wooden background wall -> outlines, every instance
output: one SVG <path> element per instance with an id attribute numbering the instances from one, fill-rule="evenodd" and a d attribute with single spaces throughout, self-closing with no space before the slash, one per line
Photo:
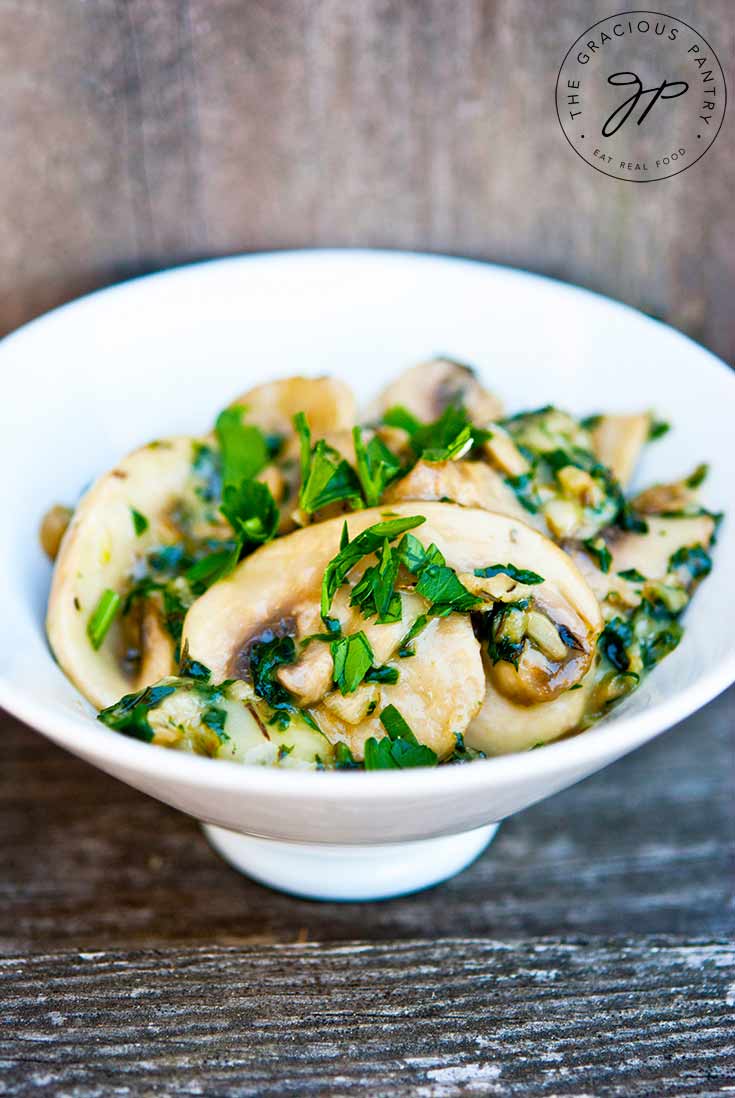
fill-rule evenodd
<path id="1" fill-rule="evenodd" d="M 718 140 L 700 163 L 674 178 L 642 187 L 601 176 L 574 155 L 558 127 L 553 99 L 557 69 L 570 43 L 588 26 L 622 6 L 613 0 L 0 0 L 0 333 L 77 294 L 122 278 L 197 258 L 246 250 L 317 245 L 368 245 L 446 251 L 519 265 L 598 289 L 664 317 L 730 360 L 735 354 L 735 202 L 733 103 Z M 733 89 L 734 0 L 665 0 L 665 11 L 690 21 L 715 46 Z"/>

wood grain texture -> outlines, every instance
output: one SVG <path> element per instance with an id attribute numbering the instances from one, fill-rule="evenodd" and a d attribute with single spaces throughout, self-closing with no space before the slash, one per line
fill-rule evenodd
<path id="1" fill-rule="evenodd" d="M 0 965 L 0 992 L 4 1005 L 0 1049 L 3 1095 L 50 1093 L 96 1098 L 112 1094 L 257 1096 L 366 1094 L 374 1098 L 459 1098 L 464 1095 L 628 1097 L 731 1094 L 735 1071 L 732 1021 L 735 954 L 726 944 L 709 942 L 620 941 L 593 946 L 552 940 L 515 943 L 457 939 L 438 942 L 190 950 L 129 953 L 75 953 L 19 958 Z"/>
<path id="2" fill-rule="evenodd" d="M 734 933 L 731 860 L 735 825 L 732 798 L 733 690 L 685 723 L 594 777 L 506 821 L 488 851 L 467 871 L 437 888 L 418 895 L 376 904 L 317 904 L 272 892 L 234 873 L 209 849 L 195 822 L 117 782 L 6 718 L 2 724 L 3 766 L 0 781 L 0 952 L 7 955 L 24 951 L 221 943 L 370 940 L 472 935 L 509 939 L 536 936 L 627 936 L 659 934 L 718 937 Z"/>
<path id="3" fill-rule="evenodd" d="M 735 275 L 735 152 L 728 118 L 719 139 L 700 164 L 672 179 L 642 187 L 604 177 L 580 161 L 564 140 L 554 112 L 554 86 L 560 60 L 580 32 L 613 9 L 607 0 L 321 0 L 0 0 L 0 118 L 0 331 L 7 331 L 38 313 L 93 287 L 194 258 L 245 250 L 317 245 L 366 245 L 454 252 L 525 267 L 598 289 L 662 316 L 729 359 L 735 356 L 735 313 L 730 306 Z M 690 21 L 714 44 L 731 85 L 735 28 L 731 0 L 667 0 L 666 11 Z"/>

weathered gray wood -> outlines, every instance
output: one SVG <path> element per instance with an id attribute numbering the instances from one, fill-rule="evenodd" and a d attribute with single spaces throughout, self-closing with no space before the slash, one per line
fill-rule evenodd
<path id="1" fill-rule="evenodd" d="M 604 177 L 578 160 L 559 130 L 554 107 L 555 76 L 567 48 L 586 27 L 612 11 L 608 0 L 372 0 L 269 0 L 260 4 L 228 0 L 0 0 L 0 68 L 3 94 L 0 133 L 0 333 L 95 285 L 188 259 L 242 250 L 305 245 L 367 245 L 450 251 L 515 264 L 581 283 L 651 310 L 730 358 L 735 354 L 735 313 L 730 306 L 735 276 L 733 185 L 735 154 L 729 122 L 703 161 L 675 178 L 642 187 Z M 732 84 L 732 0 L 667 0 L 666 11 L 691 21 L 715 46 Z"/>
<path id="2" fill-rule="evenodd" d="M 0 1091 L 6 1095 L 50 1093 L 86 1098 L 115 1094 L 257 1096 L 366 1094 L 372 1097 L 459 1098 L 463 1095 L 594 1096 L 598 1098 L 723 1094 L 731 1092 L 735 1074 L 733 1027 L 735 952 L 727 944 L 712 942 L 621 941 L 592 945 L 554 941 L 514 942 L 457 939 L 373 945 L 210 948 L 130 953 L 70 953 L 19 958 L 0 965 L 0 995 L 4 1004 L 0 1040 Z"/>
<path id="3" fill-rule="evenodd" d="M 733 705 L 733 690 L 686 723 L 594 777 L 505 822 L 487 853 L 465 873 L 432 891 L 379 905 L 314 904 L 273 893 L 237 875 L 213 854 L 193 821 L 105 776 L 7 718 L 2 724 L 3 764 L 0 780 L 0 951 L 7 953 L 39 949 L 124 947 L 195 942 L 292 942 L 301 936 L 310 940 L 385 939 L 423 936 L 488 935 L 505 939 L 538 935 L 603 935 L 676 934 L 714 937 L 733 932 L 731 859 L 735 821 L 732 797 Z"/>

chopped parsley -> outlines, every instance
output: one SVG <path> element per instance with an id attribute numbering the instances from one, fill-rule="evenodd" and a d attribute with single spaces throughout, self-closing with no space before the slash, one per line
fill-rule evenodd
<path id="1" fill-rule="evenodd" d="M 686 582 L 689 584 L 708 575 L 712 568 L 712 558 L 704 547 L 699 543 L 694 545 L 680 548 L 671 555 L 669 562 L 669 571 L 683 571 L 686 576 Z"/>
<path id="2" fill-rule="evenodd" d="M 300 438 L 300 457 L 301 483 L 299 495 L 299 507 L 309 515 L 333 503 L 344 502 L 355 508 L 363 506 L 359 480 L 353 468 L 335 449 L 322 439 L 312 447 L 311 434 L 305 414 L 299 411 L 294 418 L 294 426 Z"/>
<path id="3" fill-rule="evenodd" d="M 671 428 L 669 423 L 665 421 L 652 419 L 648 434 L 648 441 L 654 441 L 659 439 L 666 435 Z"/>
<path id="4" fill-rule="evenodd" d="M 123 696 L 118 702 L 100 711 L 96 718 L 112 729 L 146 742 L 153 740 L 154 734 L 148 720 L 148 712 L 176 690 L 174 685 L 163 684 L 149 687 L 143 690 Z"/>
<path id="5" fill-rule="evenodd" d="M 271 636 L 267 639 L 258 640 L 252 645 L 249 656 L 249 666 L 254 692 L 268 704 L 277 716 L 277 723 L 284 727 L 288 725 L 291 713 L 296 709 L 290 693 L 276 678 L 278 670 L 281 666 L 294 663 L 296 659 L 296 650 L 293 636 Z"/>
<path id="6" fill-rule="evenodd" d="M 423 516 L 410 516 L 410 517 L 390 519 L 376 524 L 363 531 L 350 541 L 346 523 L 344 524 L 339 553 L 328 565 L 322 580 L 321 607 L 322 619 L 328 615 L 336 592 L 343 583 L 351 569 L 365 557 L 381 549 L 385 541 L 391 542 L 405 532 L 420 525 L 426 521 Z"/>
<path id="7" fill-rule="evenodd" d="M 373 663 L 373 651 L 368 639 L 363 631 L 358 632 L 331 642 L 331 651 L 334 663 L 333 678 L 335 683 L 343 695 L 354 692 L 365 678 Z"/>
<path id="8" fill-rule="evenodd" d="M 398 655 L 402 658 L 406 658 L 415 655 L 415 649 L 413 642 L 428 625 L 429 619 L 427 615 L 420 615 L 416 619 L 411 627 L 400 643 L 398 649 Z"/>
<path id="9" fill-rule="evenodd" d="M 605 574 L 609 573 L 612 563 L 612 556 L 604 540 L 600 535 L 593 538 L 585 540 L 584 545 L 588 552 L 595 560 L 600 571 Z"/>
<path id="10" fill-rule="evenodd" d="M 393 705 L 389 705 L 380 713 L 380 721 L 387 732 L 386 736 L 378 740 L 374 737 L 370 737 L 365 744 L 365 770 L 388 769 L 399 769 L 437 765 L 438 757 L 432 749 L 419 743 L 410 727 L 397 708 Z"/>
<path id="11" fill-rule="evenodd" d="M 201 718 L 203 724 L 215 733 L 221 742 L 225 742 L 230 739 L 225 730 L 225 725 L 227 717 L 227 711 L 223 708 L 215 706 L 209 706 L 203 712 Z"/>
<path id="12" fill-rule="evenodd" d="M 259 481 L 243 479 L 238 485 L 226 483 L 223 492 L 222 512 L 232 527 L 239 541 L 238 556 L 273 538 L 278 528 L 280 517 L 278 507 L 267 485 Z"/>
<path id="13" fill-rule="evenodd" d="M 384 414 L 383 421 L 386 425 L 402 428 L 408 432 L 410 445 L 416 459 L 433 463 L 457 459 L 490 436 L 486 430 L 473 425 L 464 406 L 455 400 L 447 405 L 437 420 L 423 424 L 402 406 L 395 406 Z"/>
<path id="14" fill-rule="evenodd" d="M 618 575 L 622 578 L 630 582 L 642 583 L 646 581 L 646 577 L 643 575 L 635 568 L 631 568 L 618 572 Z"/>
<path id="15" fill-rule="evenodd" d="M 370 507 L 378 505 L 386 488 L 402 471 L 401 462 L 377 435 L 365 444 L 360 427 L 356 426 L 352 429 L 356 458 L 356 470 L 366 505 Z"/>
<path id="16" fill-rule="evenodd" d="M 130 508 L 131 516 L 136 537 L 141 537 L 149 527 L 148 519 L 140 512 L 134 508 Z"/>
<path id="17" fill-rule="evenodd" d="M 109 629 L 121 606 L 121 597 L 114 591 L 108 588 L 102 593 L 95 609 L 89 619 L 87 626 L 87 635 L 95 651 L 100 649 Z"/>
<path id="18" fill-rule="evenodd" d="M 259 474 L 268 463 L 270 456 L 265 436 L 258 427 L 243 423 L 243 417 L 246 410 L 242 405 L 223 409 L 217 418 L 215 429 L 221 452 L 223 492 L 229 486 L 238 487 L 243 480 L 250 480 Z"/>
<path id="19" fill-rule="evenodd" d="M 512 564 L 503 565 L 497 564 L 481 568 L 474 569 L 474 575 L 483 578 L 491 578 L 500 574 L 504 574 L 519 583 L 525 585 L 536 585 L 544 582 L 544 578 L 532 570 L 520 569 Z"/>
<path id="20" fill-rule="evenodd" d="M 684 480 L 685 486 L 691 490 L 697 489 L 705 480 L 709 472 L 709 467 L 707 463 L 702 463 Z"/>

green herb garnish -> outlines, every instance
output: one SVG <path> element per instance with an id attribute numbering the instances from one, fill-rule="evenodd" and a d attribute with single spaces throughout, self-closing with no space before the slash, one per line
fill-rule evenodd
<path id="1" fill-rule="evenodd" d="M 403 471 L 399 460 L 376 434 L 365 446 L 360 427 L 356 426 L 352 429 L 356 458 L 356 467 L 365 502 L 370 507 L 378 505 L 385 489 Z"/>
<path id="2" fill-rule="evenodd" d="M 148 712 L 159 704 L 164 699 L 174 693 L 175 689 L 173 685 L 164 684 L 149 687 L 141 691 L 123 696 L 118 702 L 100 711 L 96 718 L 112 729 L 149 743 L 155 735 L 148 721 Z"/>
<path id="3" fill-rule="evenodd" d="M 294 418 L 294 426 L 300 438 L 301 485 L 299 495 L 299 505 L 306 513 L 311 514 L 330 504 L 342 501 L 357 509 L 362 506 L 360 483 L 353 468 L 335 449 L 322 439 L 311 447 L 311 434 L 304 412 L 299 412 Z"/>
<path id="4" fill-rule="evenodd" d="M 229 486 L 238 487 L 243 480 L 250 480 L 259 474 L 269 462 L 268 446 L 263 432 L 256 426 L 243 423 L 243 417 L 246 410 L 242 405 L 223 409 L 217 418 L 215 429 L 222 457 L 222 470 L 223 492 Z"/>
<path id="5" fill-rule="evenodd" d="M 365 770 L 386 769 L 398 769 L 437 765 L 438 757 L 432 749 L 419 743 L 410 727 L 394 705 L 389 705 L 380 713 L 380 720 L 388 735 L 379 740 L 370 736 L 365 745 Z"/>
<path id="6" fill-rule="evenodd" d="M 99 650 L 111 625 L 121 606 L 121 597 L 114 591 L 107 587 L 103 592 L 87 624 L 87 634 L 94 650 Z"/>
<path id="7" fill-rule="evenodd" d="M 646 581 L 646 577 L 643 575 L 635 568 L 631 568 L 618 572 L 619 577 L 631 582 L 642 583 Z"/>
<path id="8" fill-rule="evenodd" d="M 135 533 L 138 538 L 148 529 L 149 525 L 148 519 L 140 512 L 134 508 L 130 508 L 131 516 Z"/>
<path id="9" fill-rule="evenodd" d="M 422 524 L 426 521 L 422 515 L 391 519 L 369 527 L 350 541 L 346 521 L 343 528 L 339 553 L 328 565 L 323 577 L 321 599 L 321 613 L 323 619 L 328 615 L 336 592 L 345 580 L 350 570 L 364 558 L 382 548 L 385 541 L 391 542 L 403 533 Z"/>
<path id="10" fill-rule="evenodd" d="M 255 480 L 243 480 L 236 486 L 230 482 L 224 486 L 221 510 L 239 539 L 238 555 L 272 539 L 277 531 L 280 518 L 278 508 L 267 485 Z M 225 567 L 227 567 L 226 558 L 221 558 Z"/>
<path id="11" fill-rule="evenodd" d="M 291 694 L 276 678 L 278 670 L 281 666 L 292 664 L 296 659 L 296 650 L 293 636 L 272 637 L 255 642 L 250 649 L 249 666 L 254 692 L 268 704 L 277 714 L 278 724 L 288 725 L 291 713 L 296 710 Z"/>
<path id="12" fill-rule="evenodd" d="M 649 428 L 648 437 L 648 441 L 654 441 L 660 439 L 670 431 L 670 425 L 668 422 L 660 420 L 652 420 Z"/>
<path id="13" fill-rule="evenodd" d="M 596 561 L 600 571 L 606 574 L 609 573 L 612 562 L 612 556 L 604 540 L 600 535 L 593 538 L 585 540 L 583 544 L 589 553 Z"/>
<path id="14" fill-rule="evenodd" d="M 536 585 L 544 582 L 544 578 L 533 571 L 524 569 L 520 569 L 511 564 L 503 565 L 498 564 L 482 568 L 474 569 L 474 575 L 483 578 L 490 578 L 500 574 L 508 575 L 512 579 L 524 585 Z"/>
<path id="15" fill-rule="evenodd" d="M 331 642 L 331 650 L 334 664 L 333 679 L 343 695 L 354 692 L 361 683 L 372 666 L 373 660 L 373 651 L 369 641 L 363 631 L 358 632 Z"/>

